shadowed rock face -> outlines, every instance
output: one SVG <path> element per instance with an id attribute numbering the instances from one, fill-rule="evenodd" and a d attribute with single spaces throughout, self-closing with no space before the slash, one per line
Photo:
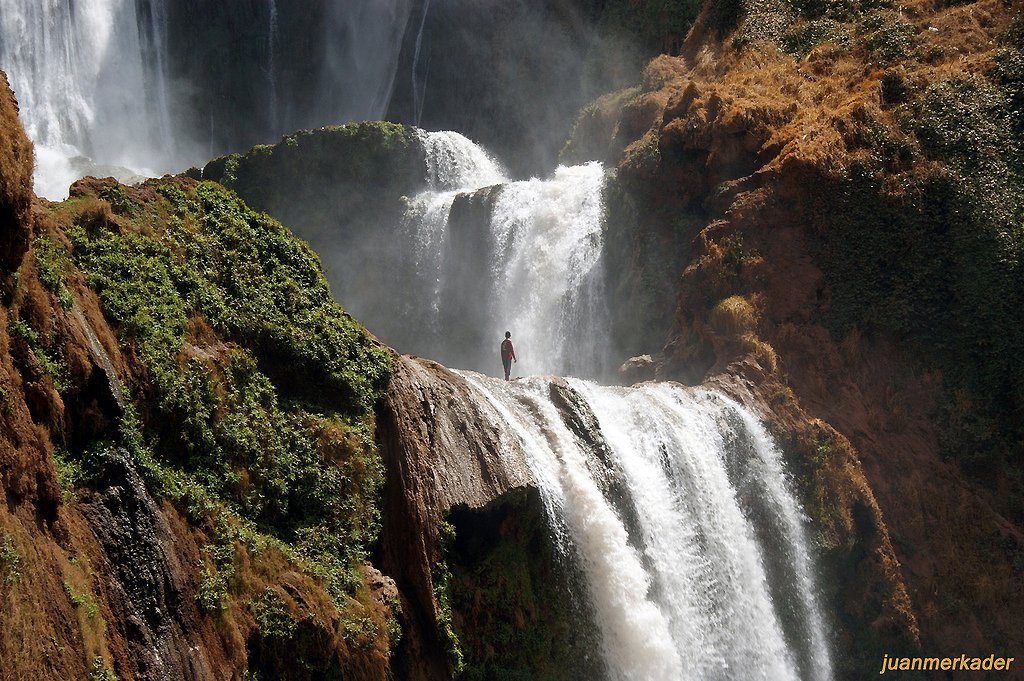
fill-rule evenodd
<path id="1" fill-rule="evenodd" d="M 6 74 L 0 70 L 0 129 L 3 133 L 0 137 L 0 268 L 16 269 L 28 246 L 28 218 L 32 196 L 32 184 L 33 154 L 32 147 L 18 118 L 18 104 L 9 88 Z"/>
<path id="2" fill-rule="evenodd" d="M 493 420 L 485 417 L 464 378 L 429 360 L 402 356 L 396 359 L 392 380 L 378 416 L 378 434 L 386 468 L 383 510 L 383 537 L 380 561 L 383 571 L 393 576 L 404 596 L 403 606 L 407 628 L 400 660 L 409 667 L 398 671 L 401 678 L 415 679 L 449 678 L 450 673 L 442 642 L 438 638 L 438 615 L 431 570 L 440 557 L 438 528 L 451 509 L 458 506 L 479 510 L 505 494 L 531 485 L 531 476 L 517 449 L 505 446 Z"/>
<path id="3" fill-rule="evenodd" d="M 149 493 L 126 452 L 119 450 L 107 462 L 101 479 L 104 484 L 82 504 L 83 513 L 103 549 L 110 570 L 109 581 L 113 605 L 125 629 L 136 679 L 206 679 L 213 675 L 201 651 L 194 650 L 186 632 L 196 629 L 197 615 L 194 599 L 183 595 L 188 592 L 185 580 L 186 566 L 181 565 L 171 529 L 161 510 Z"/>

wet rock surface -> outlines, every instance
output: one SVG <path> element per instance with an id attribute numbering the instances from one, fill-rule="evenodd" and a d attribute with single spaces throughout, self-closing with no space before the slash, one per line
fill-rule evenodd
<path id="1" fill-rule="evenodd" d="M 378 430 L 386 471 L 383 507 L 383 535 L 388 539 L 382 544 L 379 564 L 384 572 L 394 577 L 404 596 L 403 605 L 407 627 L 403 641 L 399 676 L 410 680 L 448 678 L 451 671 L 438 637 L 438 614 L 431 571 L 439 558 L 439 525 L 454 506 L 480 509 L 508 492 L 531 485 L 530 473 L 516 450 L 503 448 L 503 438 L 472 397 L 467 380 L 433 361 L 405 356 L 397 358 L 391 383 L 378 416 Z"/>
<path id="2" fill-rule="evenodd" d="M 103 484 L 82 503 L 83 513 L 103 550 L 110 569 L 109 582 L 113 607 L 116 611 L 130 649 L 135 679 L 206 679 L 214 676 L 200 651 L 192 649 L 189 632 L 195 630 L 197 616 L 194 599 L 185 580 L 186 566 L 182 565 L 175 550 L 173 533 L 160 508 L 146 490 L 126 451 L 116 449 L 105 465 L 101 478 Z"/>

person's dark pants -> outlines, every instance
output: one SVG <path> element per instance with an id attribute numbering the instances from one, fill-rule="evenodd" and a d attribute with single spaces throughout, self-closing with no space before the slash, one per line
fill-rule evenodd
<path id="1" fill-rule="evenodd" d="M 509 381 L 512 362 L 512 358 L 504 358 L 502 359 L 504 369 L 505 379 L 507 381 Z"/>

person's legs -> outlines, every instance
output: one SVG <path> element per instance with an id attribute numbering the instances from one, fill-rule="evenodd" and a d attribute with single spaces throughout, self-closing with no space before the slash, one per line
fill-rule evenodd
<path id="1" fill-rule="evenodd" d="M 505 378 L 506 381 L 510 380 L 511 363 L 512 365 L 511 358 L 503 359 L 503 363 Z"/>

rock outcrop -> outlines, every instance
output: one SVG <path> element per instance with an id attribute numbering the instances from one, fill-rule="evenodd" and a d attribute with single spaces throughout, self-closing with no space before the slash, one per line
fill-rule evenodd
<path id="1" fill-rule="evenodd" d="M 384 680 L 397 635 L 398 596 L 393 582 L 365 562 L 376 532 L 380 463 L 372 443 L 372 405 L 387 379 L 388 353 L 334 304 L 312 253 L 279 226 L 252 212 L 221 187 L 167 178 L 134 188 L 92 177 L 74 185 L 70 202 L 52 205 L 31 195 L 31 148 L 19 123 L 10 90 L 0 90 L 4 248 L 11 257 L 0 265 L 0 483 L 5 501 L 0 516 L 0 678 L 227 679 L 251 672 L 270 678 L 311 679 L 331 675 Z M 204 267 L 235 259 L 230 287 L 269 286 L 261 296 L 256 328 L 240 331 L 247 317 L 239 304 L 222 305 L 225 279 L 190 269 L 207 240 L 239 236 L 235 244 L 219 243 Z M 175 228 L 189 229 L 189 257 L 170 248 Z M 281 521 L 289 504 L 305 521 Z M 318 516 L 316 531 L 302 535 L 302 524 Z M 230 322 L 221 325 L 215 311 L 230 309 Z M 299 416 L 292 404 L 317 405 Z M 212 476 L 199 473 L 205 465 L 218 469 Z M 302 323 L 288 318 L 304 308 Z"/>
<path id="2" fill-rule="evenodd" d="M 28 227 L 32 195 L 33 149 L 18 119 L 18 105 L 10 89 L 6 74 L 0 70 L 0 130 L 5 131 L 0 140 L 0 269 L 15 270 L 28 247 Z"/>
<path id="3" fill-rule="evenodd" d="M 811 476 L 807 506 L 840 509 L 866 543 L 836 564 L 860 564 L 856 579 L 842 578 L 840 616 L 872 620 L 868 629 L 848 628 L 856 653 L 843 663 L 843 676 L 859 679 L 894 637 L 927 652 L 1020 647 L 1021 611 L 1005 605 L 1020 599 L 1021 512 L 1019 407 L 1021 390 L 1019 359 L 1020 262 L 1010 244 L 1020 242 L 1021 177 L 1007 165 L 1019 162 L 1021 18 L 1015 6 L 985 1 L 954 5 L 914 2 L 890 9 L 825 4 L 707 3 L 678 57 L 660 56 L 647 67 L 641 84 L 585 108 L 566 152 L 574 161 L 596 154 L 618 166 L 611 206 L 623 273 L 614 294 L 657 304 L 614 308 L 628 354 L 663 352 L 654 375 L 693 383 L 735 375 L 755 386 L 776 433 Z M 839 550 L 827 529 L 833 521 L 818 517 L 825 545 Z M 668 329 L 656 311 L 676 309 Z M 870 587 L 875 578 L 907 590 Z M 824 481 L 845 468 L 848 482 Z"/>
<path id="4" fill-rule="evenodd" d="M 399 356 L 383 405 L 378 412 L 378 431 L 387 472 L 383 505 L 383 533 L 386 539 L 381 546 L 380 565 L 395 578 L 403 595 L 406 629 L 403 677 L 412 680 L 449 678 L 452 666 L 446 655 L 441 608 L 435 595 L 434 567 L 441 558 L 441 525 L 455 507 L 478 510 L 515 491 L 524 491 L 531 483 L 531 475 L 516 447 L 511 446 L 495 427 L 495 419 L 480 412 L 486 407 L 473 397 L 463 377 L 430 360 Z"/>

